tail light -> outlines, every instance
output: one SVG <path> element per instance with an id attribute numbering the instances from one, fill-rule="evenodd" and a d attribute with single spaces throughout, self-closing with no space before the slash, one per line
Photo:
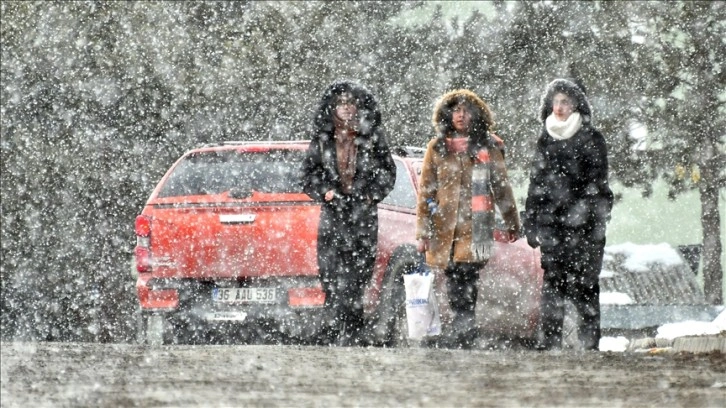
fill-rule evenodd
<path id="1" fill-rule="evenodd" d="M 138 272 L 151 272 L 152 268 L 151 239 L 151 220 L 149 216 L 140 215 L 136 217 L 135 226 L 135 230 L 137 241 L 135 251 L 136 267 Z"/>

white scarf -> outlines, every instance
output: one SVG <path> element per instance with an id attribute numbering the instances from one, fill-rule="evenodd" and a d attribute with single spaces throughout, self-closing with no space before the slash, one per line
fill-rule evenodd
<path id="1" fill-rule="evenodd" d="M 574 112 L 564 121 L 559 121 L 552 113 L 547 117 L 545 122 L 546 128 L 551 137 L 557 140 L 565 140 L 571 138 L 580 128 L 582 124 L 581 116 L 579 112 Z"/>

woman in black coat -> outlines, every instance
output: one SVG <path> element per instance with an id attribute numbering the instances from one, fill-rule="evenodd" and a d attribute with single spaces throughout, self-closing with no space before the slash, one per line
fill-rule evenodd
<path id="1" fill-rule="evenodd" d="M 543 96 L 540 117 L 543 123 L 531 169 L 524 228 L 528 243 L 534 248 L 541 246 L 541 261 L 544 272 L 541 306 L 542 340 L 541 349 L 561 348 L 565 300 L 570 299 L 582 317 L 578 332 L 582 347 L 587 350 L 598 349 L 600 335 L 599 275 L 601 270 L 606 238 L 606 224 L 614 201 L 608 182 L 608 163 L 606 143 L 600 132 L 592 126 L 590 105 L 582 88 L 569 80 L 558 79 L 549 84 Z"/>
<path id="2" fill-rule="evenodd" d="M 381 117 L 374 96 L 362 86 L 353 82 L 335 82 L 324 92 L 316 113 L 310 146 L 303 163 L 303 190 L 314 200 L 321 203 L 317 248 L 319 272 L 326 296 L 325 305 L 331 320 L 328 332 L 329 341 L 342 345 L 363 344 L 362 331 L 364 327 L 363 294 L 373 272 L 377 248 L 378 221 L 377 204 L 385 198 L 394 187 L 396 170 L 381 124 Z"/>

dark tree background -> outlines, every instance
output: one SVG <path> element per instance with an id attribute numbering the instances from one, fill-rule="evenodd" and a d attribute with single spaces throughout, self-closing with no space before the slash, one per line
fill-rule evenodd
<path id="1" fill-rule="evenodd" d="M 423 15 L 424 2 L 51 2 L 3 1 L 0 5 L 1 154 L 0 168 L 2 262 L 0 266 L 2 338 L 89 341 L 131 341 L 134 336 L 136 303 L 130 258 L 134 242 L 133 221 L 158 179 L 184 151 L 207 141 L 241 139 L 273 140 L 305 138 L 313 107 L 322 89 L 335 79 L 351 77 L 369 86 L 381 101 L 387 131 L 392 143 L 422 145 L 431 137 L 430 113 L 437 96 L 454 87 L 468 87 L 488 99 L 497 115 L 498 131 L 507 141 L 509 167 L 526 168 L 539 126 L 536 116 L 540 93 L 554 77 L 577 77 L 585 84 L 596 112 L 595 120 L 609 141 L 614 178 L 647 194 L 652 179 L 663 176 L 673 184 L 673 195 L 688 189 L 699 189 L 702 203 L 705 291 L 713 304 L 723 303 L 719 198 L 726 185 L 724 149 L 726 8 L 719 2 L 491 2 L 492 14 L 475 13 L 465 20 L 446 21 L 439 12 L 412 25 L 396 24 L 401 13 Z M 634 121 L 648 126 L 659 150 L 634 151 L 627 124 Z"/>

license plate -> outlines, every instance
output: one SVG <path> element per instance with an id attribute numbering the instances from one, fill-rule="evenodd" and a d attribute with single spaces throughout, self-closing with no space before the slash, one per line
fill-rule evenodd
<path id="1" fill-rule="evenodd" d="M 282 300 L 276 288 L 213 288 L 212 297 L 213 302 L 229 304 L 242 304 L 246 303 L 263 304 L 269 304 L 278 303 Z"/>

